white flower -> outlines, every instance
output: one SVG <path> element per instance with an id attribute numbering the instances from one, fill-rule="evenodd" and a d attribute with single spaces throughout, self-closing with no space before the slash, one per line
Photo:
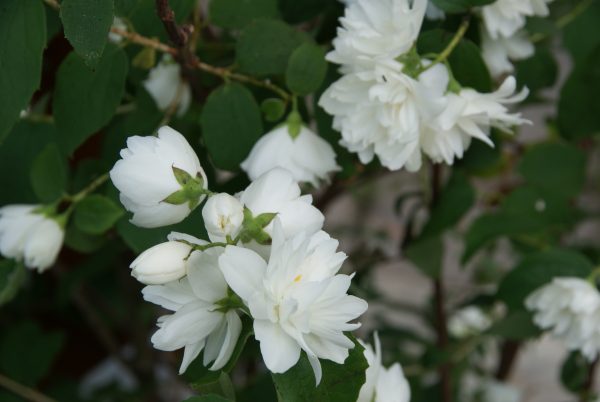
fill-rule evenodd
<path id="1" fill-rule="evenodd" d="M 568 348 L 572 350 L 578 350 L 591 361 L 596 358 L 600 349 L 600 293 L 592 284 L 585 280 L 573 277 L 554 278 L 552 282 L 540 288 L 527 297 L 525 303 L 526 307 L 534 313 L 534 322 L 540 328 L 551 331 L 555 336 L 563 340 Z"/>
<path id="2" fill-rule="evenodd" d="M 482 400 L 486 402 L 520 402 L 522 399 L 522 395 L 519 389 L 516 388 L 505 383 L 493 380 L 488 380 L 483 383 L 482 396 L 483 396 Z"/>
<path id="3" fill-rule="evenodd" d="M 485 313 L 482 309 L 476 306 L 467 306 L 467 307 L 460 309 L 451 316 L 448 323 L 448 330 L 454 337 L 461 338 L 478 334 L 488 329 L 491 325 L 492 321 L 489 315 Z"/>
<path id="4" fill-rule="evenodd" d="M 494 127 L 506 132 L 511 132 L 512 127 L 530 123 L 518 113 L 510 113 L 506 105 L 519 102 L 526 98 L 528 92 L 526 88 L 515 95 L 516 81 L 511 75 L 503 83 L 497 91 L 490 93 L 481 93 L 469 88 L 463 89 L 458 93 L 448 93 L 445 98 L 446 104 L 443 112 L 434 119 L 430 120 L 422 135 L 421 144 L 423 151 L 435 162 L 445 162 L 451 165 L 455 158 L 461 158 L 470 144 L 471 138 L 476 138 L 493 147 L 493 144 L 489 138 L 491 128 Z"/>
<path id="5" fill-rule="evenodd" d="M 122 159 L 117 162 L 110 172 L 110 176 L 114 184 L 120 192 L 120 199 L 127 210 L 133 212 L 132 224 L 142 227 L 157 227 L 177 223 L 187 217 L 195 205 L 203 200 L 205 196 L 196 193 L 201 190 L 197 184 L 200 179 L 203 190 L 207 188 L 206 176 L 197 156 L 186 140 L 181 134 L 169 127 L 165 126 L 158 129 L 158 137 L 150 136 L 146 137 L 134 136 L 127 139 L 127 148 L 122 150 L 120 154 Z M 165 201 L 170 195 L 181 190 L 182 186 L 176 178 L 174 168 L 182 170 L 191 177 L 197 187 L 188 202 L 177 204 L 170 203 Z"/>
<path id="6" fill-rule="evenodd" d="M 329 174 L 340 169 L 335 160 L 335 154 L 333 148 L 323 139 L 303 125 L 299 133 L 294 139 L 289 133 L 288 126 L 284 124 L 261 137 L 254 146 L 246 159 L 242 162 L 241 167 L 253 181 L 266 172 L 276 167 L 284 168 L 291 172 L 295 180 L 299 182 L 308 182 L 315 186 L 322 180 L 327 180 Z"/>
<path id="7" fill-rule="evenodd" d="M 218 257 L 223 253 L 223 248 L 212 248 L 202 252 L 194 251 L 188 261 L 188 275 L 182 279 L 162 285 L 146 286 L 142 291 L 145 299 L 175 313 L 158 318 L 158 331 L 152 336 L 151 340 L 155 348 L 166 351 L 173 351 L 185 347 L 182 363 L 179 372 L 183 373 L 194 359 L 204 350 L 203 362 L 206 367 L 211 362 L 210 370 L 218 370 L 228 362 L 233 352 L 242 327 L 240 318 L 234 310 L 223 312 L 218 302 L 228 297 L 228 287 L 218 267 Z"/>
<path id="8" fill-rule="evenodd" d="M 445 12 L 439 8 L 431 1 L 429 1 L 427 5 L 426 14 L 426 18 L 430 20 L 441 20 L 445 19 Z"/>
<path id="9" fill-rule="evenodd" d="M 327 59 L 332 62 L 344 65 L 341 70 L 347 72 L 353 71 L 357 68 L 371 68 L 375 62 L 393 66 L 399 64 L 393 60 L 407 52 L 413 45 L 419 33 L 427 5 L 427 0 L 416 0 L 412 2 L 408 0 L 357 0 L 349 3 L 345 11 L 344 17 L 340 18 L 341 25 L 333 42 L 334 50 L 327 55 Z"/>
<path id="10" fill-rule="evenodd" d="M 524 27 L 527 17 L 535 16 L 544 17 L 550 13 L 547 4 L 554 0 L 497 0 L 492 3 L 481 8 L 481 12 L 485 28 L 492 39 L 496 39 L 500 37 L 508 38 Z"/>
<path id="11" fill-rule="evenodd" d="M 497 77 L 505 73 L 509 73 L 513 71 L 514 67 L 511 60 L 517 61 L 528 58 L 534 54 L 535 48 L 529 39 L 526 31 L 522 30 L 507 38 L 501 37 L 493 40 L 486 31 L 482 29 L 482 55 L 485 62 L 489 69 L 492 76 Z"/>
<path id="12" fill-rule="evenodd" d="M 55 219 L 50 218 L 34 211 L 41 205 L 8 205 L 0 208 L 0 253 L 6 257 L 24 261 L 26 267 L 42 272 L 54 264 L 61 249 L 64 238 L 64 230 Z"/>
<path id="13" fill-rule="evenodd" d="M 128 29 L 128 27 L 124 20 L 120 18 L 115 16 L 113 19 L 113 22 L 111 28 L 115 28 L 126 32 Z M 124 38 L 120 35 L 109 31 L 108 38 L 112 43 L 118 44 L 122 42 Z"/>
<path id="14" fill-rule="evenodd" d="M 324 216 L 317 208 L 312 205 L 312 195 L 301 195 L 301 189 L 289 171 L 279 168 L 275 168 L 264 174 L 249 185 L 239 197 L 242 204 L 249 209 L 254 217 L 264 213 L 276 213 L 281 225 L 285 237 L 289 238 L 301 232 L 314 233 L 323 228 Z M 274 222 L 272 222 L 263 229 L 272 236 Z"/>
<path id="15" fill-rule="evenodd" d="M 270 258 L 268 262 L 251 250 L 235 246 L 228 246 L 218 263 L 230 287 L 248 306 L 254 321 L 255 338 L 260 342 L 261 353 L 267 368 L 274 373 L 283 373 L 296 364 L 303 349 L 306 353 L 315 373 L 317 385 L 321 378 L 321 367 L 318 358 L 327 359 L 342 364 L 348 355 L 348 351 L 355 344 L 343 334 L 358 328 L 360 324 L 348 323 L 363 313 L 367 307 L 366 301 L 347 294 L 351 279 L 348 275 L 337 274 L 346 256 L 340 252 L 336 253 L 338 242 L 332 239 L 323 231 L 310 236 L 303 233 L 285 241 L 280 222 L 276 219 Z"/>
<path id="16" fill-rule="evenodd" d="M 141 254 L 131 263 L 130 267 L 132 270 L 131 274 L 140 282 L 149 285 L 164 284 L 181 278 L 187 274 L 187 260 L 192 251 L 192 244 L 204 245 L 206 242 L 184 234 L 173 232 L 168 235 L 168 241 L 158 244 L 148 249 Z"/>
<path id="17" fill-rule="evenodd" d="M 364 354 L 369 366 L 366 372 L 366 380 L 361 389 L 358 397 L 357 402 L 409 402 L 411 394 L 410 386 L 403 373 L 403 371 L 399 363 L 395 363 L 387 369 L 382 365 L 381 354 L 381 347 L 378 335 L 376 332 L 374 336 L 375 342 L 375 352 L 369 344 L 362 343 L 365 348 Z"/>
<path id="18" fill-rule="evenodd" d="M 220 193 L 209 197 L 202 211 L 203 220 L 209 236 L 212 241 L 222 241 L 228 236 L 235 238 L 242 226 L 244 218 L 244 208 L 242 204 L 237 198 L 225 193 Z"/>
<path id="19" fill-rule="evenodd" d="M 181 78 L 181 69 L 178 63 L 174 62 L 170 56 L 165 55 L 158 65 L 151 70 L 148 77 L 143 83 L 145 88 L 155 101 L 159 109 L 163 111 L 167 110 L 176 101 L 178 101 L 177 115 L 182 116 L 189 108 L 191 101 L 191 86 Z"/>

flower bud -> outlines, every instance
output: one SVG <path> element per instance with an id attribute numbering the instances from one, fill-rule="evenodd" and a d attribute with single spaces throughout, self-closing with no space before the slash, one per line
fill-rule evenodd
<path id="1" fill-rule="evenodd" d="M 130 266 L 132 270 L 132 276 L 142 283 L 149 285 L 155 285 L 162 284 L 179 279 L 186 275 L 186 260 L 192 250 L 192 246 L 188 244 L 178 241 L 169 241 L 154 246 L 144 252 L 134 260 Z"/>
<path id="2" fill-rule="evenodd" d="M 236 198 L 226 193 L 220 193 L 209 198 L 202 211 L 204 222 L 208 233 L 211 239 L 219 238 L 222 239 L 228 236 L 235 237 L 238 233 L 244 220 L 243 207 L 242 203 Z"/>

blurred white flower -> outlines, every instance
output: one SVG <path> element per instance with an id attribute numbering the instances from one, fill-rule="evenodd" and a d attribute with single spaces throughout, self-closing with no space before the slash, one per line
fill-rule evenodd
<path id="1" fill-rule="evenodd" d="M 210 370 L 218 370 L 228 362 L 233 352 L 242 327 L 241 321 L 236 310 L 224 311 L 219 302 L 229 297 L 227 285 L 218 267 L 218 258 L 223 253 L 223 248 L 212 248 L 202 252 L 194 251 L 188 261 L 187 276 L 180 280 L 160 285 L 146 286 L 142 291 L 145 299 L 175 313 L 158 318 L 157 324 L 159 328 L 151 339 L 155 348 L 166 351 L 173 351 L 184 347 L 184 353 L 179 372 L 182 374 L 203 349 L 203 363 L 206 367 L 211 363 Z"/>
<path id="2" fill-rule="evenodd" d="M 366 380 L 361 389 L 358 397 L 357 402 L 409 402 L 411 395 L 410 386 L 404 375 L 403 371 L 399 363 L 395 363 L 390 367 L 386 369 L 382 364 L 381 349 L 378 333 L 374 333 L 374 338 L 375 350 L 368 344 L 361 342 L 365 348 L 364 354 L 369 366 L 366 372 Z"/>
<path id="3" fill-rule="evenodd" d="M 232 289 L 248 306 L 254 321 L 255 338 L 260 342 L 261 353 L 267 368 L 273 373 L 283 373 L 296 364 L 300 356 L 301 350 L 305 351 L 315 374 L 317 385 L 321 379 L 321 369 L 319 358 L 326 359 L 342 364 L 348 355 L 348 350 L 354 347 L 354 343 L 344 335 L 344 331 L 352 331 L 361 325 L 350 322 L 366 311 L 367 303 L 363 300 L 347 294 L 352 276 L 337 274 L 346 256 L 343 252 L 335 252 L 339 242 L 332 239 L 323 231 L 310 236 L 304 232 L 286 241 L 279 219 L 275 219 L 272 248 L 268 263 L 254 251 L 236 246 L 228 246 L 218 262 L 227 282 Z"/>
<path id="4" fill-rule="evenodd" d="M 303 125 L 297 137 L 293 138 L 289 132 L 288 126 L 284 124 L 261 137 L 255 144 L 247 158 L 242 162 L 241 167 L 248 175 L 250 179 L 254 180 L 271 169 L 278 167 L 287 169 L 297 182 L 308 182 L 316 187 L 320 181 L 327 180 L 330 173 L 340 169 L 335 160 L 335 153 L 331 145 L 308 128 Z"/>
<path id="5" fill-rule="evenodd" d="M 509 37 L 499 37 L 493 40 L 486 31 L 482 29 L 482 55 L 485 62 L 489 69 L 492 76 L 497 77 L 505 73 L 510 73 L 515 69 L 511 61 L 516 61 L 525 59 L 530 57 L 534 54 L 535 50 L 534 46 L 529 39 L 526 31 L 522 30 Z"/>
<path id="6" fill-rule="evenodd" d="M 113 27 L 122 31 L 127 31 L 128 27 L 124 20 L 119 17 L 115 16 L 113 19 L 113 22 L 111 28 Z M 124 38 L 120 35 L 109 31 L 108 37 L 109 41 L 114 42 L 112 43 L 118 44 L 122 42 Z"/>
<path id="7" fill-rule="evenodd" d="M 131 274 L 140 282 L 149 285 L 164 284 L 181 278 L 187 274 L 187 261 L 193 249 L 193 244 L 201 245 L 206 243 L 206 242 L 182 233 L 173 232 L 168 235 L 168 241 L 163 243 L 158 244 L 148 249 L 141 254 L 131 263 L 130 267 L 132 270 Z"/>
<path id="8" fill-rule="evenodd" d="M 482 390 L 481 391 L 482 396 L 482 400 L 486 402 L 520 402 L 522 399 L 522 395 L 521 391 L 517 388 L 505 383 L 494 380 L 489 379 L 484 381 Z"/>
<path id="9" fill-rule="evenodd" d="M 557 338 L 562 339 L 570 350 L 578 350 L 590 361 L 596 358 L 600 349 L 600 294 L 594 285 L 583 279 L 572 277 L 559 277 L 529 295 L 525 302 L 526 307 L 534 313 L 534 321 L 537 326 L 554 334 Z"/>
<path id="10" fill-rule="evenodd" d="M 445 12 L 439 8 L 431 1 L 429 1 L 427 5 L 426 14 L 426 18 L 430 20 L 440 20 L 445 19 Z"/>
<path id="11" fill-rule="evenodd" d="M 225 193 L 220 193 L 209 197 L 202 211 L 203 220 L 210 239 L 215 242 L 224 241 L 227 236 L 235 238 L 242 226 L 244 218 L 244 206 L 237 198 Z"/>
<path id="12" fill-rule="evenodd" d="M 467 306 L 455 312 L 450 318 L 448 322 L 448 329 L 451 335 L 457 338 L 463 338 L 465 337 L 479 334 L 488 329 L 492 325 L 492 320 L 489 315 L 480 308 L 476 306 Z"/>
<path id="13" fill-rule="evenodd" d="M 312 205 L 312 195 L 301 195 L 300 187 L 289 171 L 279 168 L 275 168 L 262 175 L 254 181 L 241 193 L 240 198 L 241 203 L 250 210 L 255 217 L 264 213 L 276 213 L 281 223 L 285 237 L 289 238 L 301 232 L 314 233 L 323 228 L 324 216 L 317 208 Z M 272 234 L 273 222 L 264 228 L 268 235 Z"/>
<path id="14" fill-rule="evenodd" d="M 64 230 L 57 221 L 36 211 L 43 206 L 37 205 L 8 205 L 0 208 L 0 253 L 5 257 L 23 261 L 26 267 L 42 272 L 54 264 L 62 247 L 64 236 Z"/>
<path id="15" fill-rule="evenodd" d="M 160 110 L 165 111 L 176 101 L 178 101 L 177 115 L 182 116 L 188 109 L 192 99 L 190 86 L 181 76 L 181 68 L 169 55 L 165 55 L 162 59 L 149 73 L 148 77 L 143 83 L 145 88 L 155 101 Z"/>
<path id="16" fill-rule="evenodd" d="M 481 12 L 485 28 L 492 39 L 497 39 L 500 37 L 509 38 L 522 28 L 523 28 L 526 22 L 526 17 L 536 16 L 541 17 L 546 17 L 549 13 L 548 4 L 554 0 L 497 0 L 492 3 L 481 8 Z"/>
<path id="17" fill-rule="evenodd" d="M 111 180 L 120 193 L 120 199 L 126 209 L 134 214 L 131 222 L 137 226 L 150 228 L 178 223 L 188 216 L 192 209 L 206 197 L 200 193 L 207 188 L 207 180 L 198 158 L 194 151 L 182 135 L 168 126 L 159 128 L 157 137 L 151 136 L 144 137 L 136 136 L 127 138 L 127 148 L 123 149 L 120 154 L 122 159 L 116 162 L 110 173 Z M 186 189 L 182 200 L 170 202 L 165 201 L 172 195 L 182 189 Z M 189 175 L 187 184 L 183 186 L 175 175 L 178 168 L 183 175 Z"/>
<path id="18" fill-rule="evenodd" d="M 342 71 L 349 72 L 372 67 L 374 63 L 380 63 L 392 66 L 397 66 L 396 58 L 411 49 L 419 33 L 427 5 L 427 0 L 357 0 L 348 3 L 344 16 L 340 20 L 341 27 L 338 28 L 337 35 L 333 42 L 334 49 L 326 56 L 329 61 L 342 65 Z"/>

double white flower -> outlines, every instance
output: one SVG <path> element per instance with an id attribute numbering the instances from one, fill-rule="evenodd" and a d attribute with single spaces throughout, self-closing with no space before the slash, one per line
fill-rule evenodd
<path id="1" fill-rule="evenodd" d="M 127 210 L 133 212 L 132 223 L 141 227 L 152 228 L 177 223 L 187 217 L 193 208 L 205 198 L 203 192 L 207 187 L 206 175 L 200 164 L 198 157 L 185 138 L 180 133 L 167 126 L 159 128 L 157 137 L 151 136 L 145 137 L 135 136 L 127 138 L 127 148 L 120 151 L 121 158 L 110 171 L 111 180 L 120 192 L 120 200 Z"/>
<path id="2" fill-rule="evenodd" d="M 525 303 L 526 307 L 534 313 L 534 321 L 536 325 L 545 330 L 549 330 L 557 337 L 563 340 L 570 350 L 578 350 L 590 361 L 594 360 L 600 351 L 600 292 L 589 282 L 580 278 L 570 277 L 554 278 L 552 282 L 535 291 L 527 298 Z"/>
<path id="3" fill-rule="evenodd" d="M 367 307 L 366 301 L 347 294 L 352 276 L 337 274 L 346 256 L 336 250 L 338 243 L 322 231 L 310 236 L 303 232 L 289 239 L 285 235 L 280 221 L 276 218 L 272 236 L 273 244 L 268 262 L 252 250 L 236 246 L 228 246 L 219 260 L 220 267 L 229 286 L 246 303 L 254 320 L 254 330 L 256 338 L 260 343 L 261 352 L 267 368 L 274 373 L 283 373 L 296 364 L 300 356 L 301 350 L 305 350 L 319 384 L 322 375 L 319 359 L 327 359 L 342 364 L 355 344 L 343 334 L 358 328 L 360 324 L 348 322 L 363 314 Z"/>
<path id="4" fill-rule="evenodd" d="M 22 260 L 26 267 L 42 272 L 54 264 L 61 249 L 64 238 L 64 230 L 56 220 L 48 217 L 38 211 L 41 205 L 8 205 L 0 208 L 0 252 L 4 257 Z"/>
<path id="5" fill-rule="evenodd" d="M 203 363 L 206 367 L 212 362 L 209 370 L 219 370 L 230 360 L 242 327 L 237 311 L 225 308 L 219 302 L 228 298 L 228 287 L 218 266 L 218 258 L 223 253 L 223 248 L 213 248 L 202 252 L 198 251 L 193 252 L 187 262 L 187 274 L 184 278 L 161 285 L 146 286 L 143 290 L 144 299 L 174 312 L 173 314 L 160 317 L 158 321 L 159 330 L 152 336 L 151 340 L 155 348 L 166 351 L 173 351 L 184 347 L 184 355 L 179 372 L 183 374 L 189 365 L 204 349 Z"/>
<path id="6" fill-rule="evenodd" d="M 317 187 L 319 182 L 327 180 L 330 173 L 340 169 L 335 160 L 335 153 L 330 144 L 306 127 L 302 126 L 299 133 L 295 137 L 291 135 L 287 123 L 262 136 L 253 147 L 247 158 L 242 162 L 241 167 L 248 175 L 251 180 L 255 180 L 262 175 L 272 169 L 278 167 L 288 170 L 297 182 L 307 182 Z"/>
<path id="7" fill-rule="evenodd" d="M 411 395 L 410 386 L 404 375 L 402 368 L 399 363 L 394 363 L 390 368 L 385 368 L 382 363 L 381 346 L 379 338 L 375 332 L 374 339 L 375 351 L 372 346 L 361 342 L 365 348 L 364 355 L 369 365 L 366 374 L 366 380 L 360 391 L 357 402 L 409 402 Z"/>

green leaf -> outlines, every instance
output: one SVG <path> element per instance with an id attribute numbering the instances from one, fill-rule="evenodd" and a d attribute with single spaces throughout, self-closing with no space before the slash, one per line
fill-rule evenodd
<path id="1" fill-rule="evenodd" d="M 461 13 L 466 11 L 473 7 L 482 6 L 492 3 L 497 0 L 432 0 L 433 4 L 442 10 L 448 13 Z"/>
<path id="2" fill-rule="evenodd" d="M 283 74 L 286 70 L 289 58 L 295 49 L 303 43 L 308 40 L 308 36 L 304 33 L 295 30 L 290 26 L 281 21 L 271 20 L 258 20 L 248 25 L 242 32 L 236 44 L 236 58 L 241 70 L 246 73 L 259 76 L 276 75 Z"/>
<path id="3" fill-rule="evenodd" d="M 209 11 L 210 21 L 215 25 L 229 29 L 241 29 L 250 23 L 261 18 L 270 18 L 274 19 L 279 18 L 279 13 L 276 0 L 218 0 L 210 2 Z"/>
<path id="4" fill-rule="evenodd" d="M 468 211 L 475 201 L 475 193 L 467 177 L 462 173 L 458 171 L 454 171 L 448 182 L 442 192 L 437 203 L 434 206 L 429 220 L 424 228 L 421 236 L 425 237 L 437 235 L 456 224 L 464 214 Z"/>
<path id="5" fill-rule="evenodd" d="M 588 379 L 589 364 L 583 356 L 578 352 L 571 352 L 564 361 L 561 368 L 560 377 L 561 382 L 565 388 L 575 394 L 579 394 L 584 387 Z"/>
<path id="6" fill-rule="evenodd" d="M 70 53 L 62 63 L 57 74 L 53 100 L 53 106 L 55 121 L 60 133 L 59 141 L 65 153 L 70 154 L 91 135 L 109 122 L 122 98 L 128 68 L 126 55 L 120 48 L 109 44 L 106 48 L 95 70 L 91 71 L 75 53 Z"/>
<path id="7" fill-rule="evenodd" d="M 58 147 L 55 143 L 50 143 L 38 155 L 33 162 L 31 167 L 30 178 L 33 190 L 40 201 L 47 203 L 55 201 L 62 196 L 66 188 L 67 176 L 66 165 L 65 160 L 61 154 Z"/>
<path id="8" fill-rule="evenodd" d="M 285 103 L 281 99 L 277 98 L 267 98 L 261 103 L 260 108 L 263 114 L 266 121 L 271 122 L 275 122 L 282 118 L 284 113 L 285 113 L 286 107 Z"/>
<path id="9" fill-rule="evenodd" d="M 104 196 L 97 194 L 93 194 L 85 198 L 77 204 L 74 215 L 74 222 L 77 228 L 86 234 L 97 235 L 102 234 L 113 226 L 123 216 L 124 211 L 110 199 Z"/>
<path id="10" fill-rule="evenodd" d="M 325 59 L 325 53 L 323 49 L 315 44 L 308 42 L 297 47 L 290 56 L 285 76 L 286 80 L 286 84 L 293 93 L 300 96 L 307 95 L 319 89 L 325 77 L 327 70 L 327 63 Z"/>
<path id="11" fill-rule="evenodd" d="M 213 394 L 206 394 L 208 395 L 196 396 L 187 399 L 182 402 L 232 402 L 232 400 L 231 399 L 227 399 L 221 396 Z"/>
<path id="12" fill-rule="evenodd" d="M 239 165 L 249 153 L 255 143 L 263 133 L 260 109 L 251 92 L 242 85 L 237 83 L 228 83 L 213 91 L 208 98 L 202 113 L 201 122 L 205 144 L 215 165 L 220 168 L 234 171 L 239 169 Z"/>
<path id="13" fill-rule="evenodd" d="M 89 234 L 82 231 L 74 224 L 69 224 L 67 227 L 64 241 L 66 246 L 81 253 L 92 253 L 100 249 L 107 241 L 107 236 Z"/>
<path id="14" fill-rule="evenodd" d="M 538 336 L 542 331 L 532 322 L 532 313 L 525 311 L 516 311 L 510 313 L 501 320 L 493 324 L 486 333 L 490 335 L 499 337 L 508 340 L 527 340 Z"/>
<path id="15" fill-rule="evenodd" d="M 546 251 L 537 253 L 526 256 L 518 266 L 507 275 L 500 284 L 497 294 L 498 299 L 505 302 L 510 310 L 519 310 L 524 308 L 523 303 L 527 296 L 535 290 L 549 282 L 555 277 L 567 276 L 584 278 L 588 276 L 593 269 L 593 264 L 582 255 L 573 251 L 556 249 Z"/>
<path id="16" fill-rule="evenodd" d="M 463 87 L 470 87 L 482 92 L 487 92 L 491 90 L 492 82 L 489 72 L 486 65 L 481 56 L 481 51 L 476 44 L 469 40 L 463 38 L 456 47 L 448 59 L 451 66 L 454 77 Z M 440 53 L 447 46 L 454 36 L 454 32 L 449 32 L 439 29 L 424 32 L 420 35 L 417 42 L 417 46 L 419 54 Z"/>
<path id="17" fill-rule="evenodd" d="M 553 86 L 558 76 L 558 67 L 554 57 L 547 47 L 537 47 L 534 56 L 527 59 L 516 63 L 516 78 L 520 85 L 526 86 L 533 93 L 541 89 Z"/>
<path id="18" fill-rule="evenodd" d="M 563 44 L 570 52 L 574 60 L 576 65 L 580 65 L 586 62 L 588 57 L 600 44 L 600 26 L 598 22 L 600 19 L 600 3 L 594 1 L 585 11 L 581 13 L 570 23 L 563 29 Z M 573 8 L 577 6 L 578 2 L 569 2 Z"/>
<path id="19" fill-rule="evenodd" d="M 25 279 L 25 270 L 24 265 L 13 260 L 0 260 L 0 306 L 7 303 L 15 297 Z"/>
<path id="20" fill-rule="evenodd" d="M 108 35 L 113 21 L 113 12 L 114 4 L 113 0 L 65 0 L 61 1 L 60 16 L 63 24 L 65 37 L 69 40 L 75 51 L 79 55 L 83 58 L 88 66 L 95 67 L 99 61 L 102 55 L 108 39 Z"/>
<path id="21" fill-rule="evenodd" d="M 368 366 L 367 362 L 364 356 L 364 347 L 353 338 L 355 346 L 350 352 L 343 365 L 326 360 L 321 360 L 323 375 L 321 383 L 316 388 L 314 373 L 306 356 L 303 352 L 299 362 L 285 373 L 272 375 L 280 400 L 288 402 L 303 402 L 307 401 L 320 402 L 344 402 L 357 400 L 360 389 L 365 381 L 365 372 Z"/>
<path id="22" fill-rule="evenodd" d="M 405 252 L 406 257 L 412 261 L 420 270 L 430 277 L 437 278 L 441 272 L 443 248 L 442 238 L 438 235 L 419 239 L 409 244 Z"/>
<path id="23" fill-rule="evenodd" d="M 44 332 L 35 324 L 31 320 L 18 323 L 13 323 L 2 332 L 0 340 L 0 372 L 21 383 L 28 386 L 34 386 L 46 375 L 54 359 L 62 347 L 64 336 L 59 332 Z"/>
<path id="24" fill-rule="evenodd" d="M 43 50 L 46 44 L 46 23 L 44 7 L 40 0 L 1 0 L 0 5 L 0 47 L 0 103 L 0 143 L 2 142 L 14 124 L 18 120 L 20 112 L 26 108 L 35 90 L 39 87 L 42 68 L 42 58 Z"/>
<path id="25" fill-rule="evenodd" d="M 533 186 L 545 194 L 553 194 L 565 197 L 571 197 L 577 195 L 581 190 L 583 186 L 585 178 L 585 155 L 578 149 L 572 145 L 552 142 L 538 144 L 534 146 L 527 151 L 519 164 L 518 169 L 522 176 Z"/>

